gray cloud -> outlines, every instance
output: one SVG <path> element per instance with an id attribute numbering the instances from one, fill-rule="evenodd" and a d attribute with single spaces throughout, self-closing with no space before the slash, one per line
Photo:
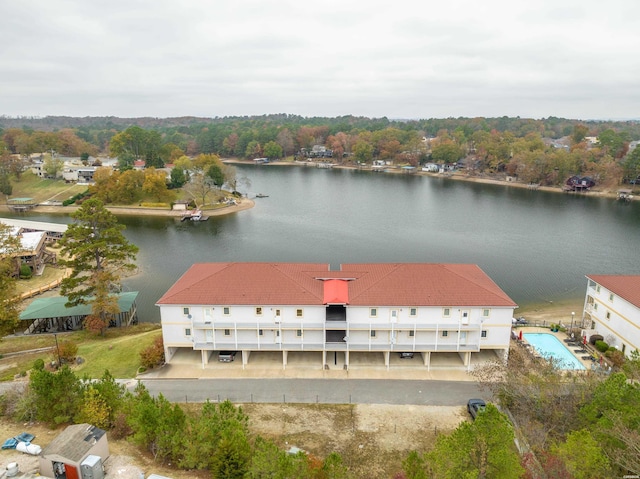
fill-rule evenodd
<path id="1" fill-rule="evenodd" d="M 0 31 L 0 114 L 15 115 L 221 116 L 285 112 L 308 116 L 348 114 L 407 118 L 516 115 L 526 117 L 564 116 L 574 118 L 630 118 L 640 116 L 640 96 L 635 85 L 640 73 L 636 21 L 640 13 L 640 3 L 615 0 L 606 4 L 595 0 L 539 1 L 525 5 L 504 0 L 451 0 L 442 4 L 404 0 L 300 2 L 280 0 L 186 0 L 133 0 L 127 1 L 25 0 L 0 4 L 3 27 Z"/>

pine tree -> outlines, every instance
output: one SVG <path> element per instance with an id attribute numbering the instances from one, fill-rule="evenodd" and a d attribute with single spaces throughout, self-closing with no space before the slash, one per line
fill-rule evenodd
<path id="1" fill-rule="evenodd" d="M 84 202 L 82 206 L 70 216 L 76 221 L 69 226 L 60 243 L 65 259 L 59 262 L 71 270 L 70 275 L 61 282 L 61 294 L 68 297 L 67 307 L 82 304 L 92 304 L 92 312 L 87 326 L 104 334 L 111 317 L 118 312 L 116 298 L 111 294 L 120 289 L 120 280 L 123 273 L 135 269 L 134 260 L 139 249 L 128 242 L 122 233 L 124 226 L 119 224 L 116 217 L 104 207 L 101 200 L 93 198 Z"/>

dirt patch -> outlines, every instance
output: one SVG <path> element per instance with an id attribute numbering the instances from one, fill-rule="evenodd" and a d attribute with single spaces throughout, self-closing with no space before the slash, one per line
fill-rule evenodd
<path id="1" fill-rule="evenodd" d="M 274 440 L 281 448 L 288 449 L 294 446 L 322 459 L 332 452 L 339 453 L 356 477 L 387 478 L 401 470 L 401 462 L 411 450 L 425 451 L 431 448 L 437 434 L 453 431 L 466 417 L 465 410 L 460 407 L 446 407 L 401 405 L 261 405 L 251 404 L 242 407 L 250 418 L 250 427 L 253 432 Z"/>
<path id="2" fill-rule="evenodd" d="M 251 432 L 273 440 L 286 451 L 294 446 L 322 459 L 332 452 L 339 452 L 355 477 L 388 478 L 401 469 L 402 459 L 412 450 L 426 451 L 431 447 L 437 434 L 453 430 L 467 417 L 464 408 L 458 407 L 375 405 L 297 405 L 249 404 L 242 407 L 248 415 Z M 177 479 L 210 478 L 209 471 L 184 471 L 154 462 L 153 457 L 124 440 L 109 439 L 110 456 L 104 465 L 109 478 L 130 479 L 139 479 L 142 472 L 146 475 L 154 473 Z M 53 430 L 41 424 L 17 424 L 2 418 L 0 422 L 0 442 L 26 431 L 36 436 L 33 443 L 45 448 L 64 428 Z M 13 450 L 1 450 L 0 459 L 3 468 L 11 462 L 16 462 L 22 472 L 39 472 L 38 458 Z"/>

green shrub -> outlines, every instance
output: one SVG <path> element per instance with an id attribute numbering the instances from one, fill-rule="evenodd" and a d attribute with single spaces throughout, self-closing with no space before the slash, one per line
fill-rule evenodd
<path id="1" fill-rule="evenodd" d="M 69 340 L 61 342 L 59 349 L 59 353 L 60 357 L 63 362 L 71 363 L 75 360 L 77 356 L 78 346 L 75 342 Z"/>
<path id="2" fill-rule="evenodd" d="M 26 264 L 21 264 L 20 268 L 20 272 L 19 274 L 21 279 L 29 279 L 32 277 L 33 273 L 30 266 Z"/>
<path id="3" fill-rule="evenodd" d="M 44 370 L 45 364 L 43 359 L 41 358 L 39 358 L 34 361 L 33 368 L 35 370 Z"/>
<path id="4" fill-rule="evenodd" d="M 605 341 L 599 340 L 595 342 L 595 348 L 599 351 L 603 353 L 607 351 L 609 348 L 609 346 Z"/>
<path id="5" fill-rule="evenodd" d="M 68 199 L 63 201 L 61 205 L 66 206 L 72 205 L 86 197 L 90 195 L 89 191 L 87 189 L 85 192 L 79 193 Z"/>

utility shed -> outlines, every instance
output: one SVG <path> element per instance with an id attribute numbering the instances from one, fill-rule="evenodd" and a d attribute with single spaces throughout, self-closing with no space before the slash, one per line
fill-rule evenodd
<path id="1" fill-rule="evenodd" d="M 81 462 L 90 455 L 99 456 L 103 463 L 110 455 L 105 431 L 88 424 L 79 424 L 68 427 L 44 448 L 39 458 L 41 475 L 57 479 L 81 479 Z"/>

